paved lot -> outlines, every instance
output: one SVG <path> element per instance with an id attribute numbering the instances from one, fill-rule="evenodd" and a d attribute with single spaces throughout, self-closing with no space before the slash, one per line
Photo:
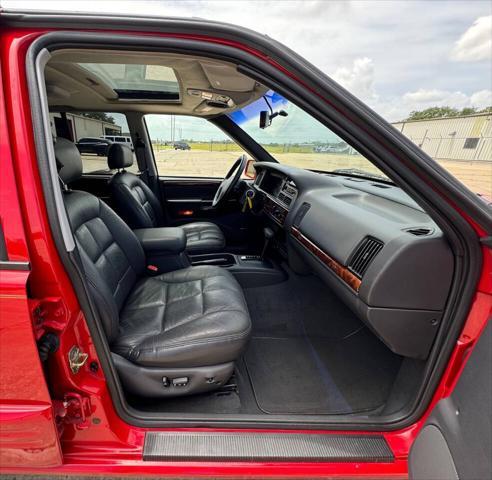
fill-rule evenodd
<path id="1" fill-rule="evenodd" d="M 196 150 L 185 151 L 168 149 L 155 153 L 159 174 L 172 176 L 223 177 L 242 152 L 238 151 L 218 151 Z M 374 172 L 378 171 L 369 162 L 360 157 L 346 155 L 307 153 L 276 153 L 275 157 L 282 163 L 315 170 L 331 170 L 339 168 L 345 168 L 349 165 L 353 168 L 359 168 Z M 440 160 L 439 163 L 451 173 L 458 178 L 473 191 L 492 197 L 492 162 L 480 161 L 468 161 Z M 83 155 L 84 171 L 93 171 L 107 168 L 106 158 L 92 155 Z"/>

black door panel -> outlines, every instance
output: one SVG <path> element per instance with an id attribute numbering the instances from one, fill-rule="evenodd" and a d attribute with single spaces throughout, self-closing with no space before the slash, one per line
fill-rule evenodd
<path id="1" fill-rule="evenodd" d="M 219 209 L 212 208 L 212 201 L 222 179 L 160 178 L 160 188 L 164 207 L 169 225 L 177 225 L 197 221 L 211 221 L 219 226 L 225 235 L 227 244 L 231 246 L 243 245 L 246 249 L 251 239 L 251 215 L 242 213 L 239 199 L 244 187 L 238 189 L 238 192 L 232 195 L 228 202 Z"/>
<path id="2" fill-rule="evenodd" d="M 187 221 L 204 220 L 209 219 L 214 216 L 214 212 L 210 209 L 214 195 L 222 179 L 178 179 L 160 178 L 161 191 L 165 204 L 165 208 L 170 223 Z"/>
<path id="3" fill-rule="evenodd" d="M 489 320 L 488 325 L 480 337 L 464 369 L 452 394 L 438 403 L 412 446 L 409 458 L 409 478 L 413 480 L 446 479 L 479 480 L 492 478 L 492 337 L 492 324 Z"/>

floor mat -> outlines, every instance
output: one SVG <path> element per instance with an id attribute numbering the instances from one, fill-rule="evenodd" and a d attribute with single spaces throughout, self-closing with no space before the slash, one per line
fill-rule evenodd
<path id="1" fill-rule="evenodd" d="M 311 335 L 325 338 L 338 339 L 344 338 L 360 328 L 362 324 L 355 316 L 323 282 L 313 275 L 299 276 L 289 271 L 289 279 L 281 283 L 264 287 L 247 288 L 244 291 L 253 325 L 253 336 L 272 336 L 279 337 Z"/>
<path id="2" fill-rule="evenodd" d="M 394 354 L 356 317 L 320 279 L 312 275 L 300 276 L 289 271 L 289 279 L 285 282 L 267 287 L 244 289 L 253 325 L 253 335 L 244 357 L 244 361 L 259 408 L 266 413 L 279 414 L 349 414 L 375 410 L 384 404 L 401 363 L 401 357 Z"/>
<path id="3" fill-rule="evenodd" d="M 283 338 L 253 337 L 244 358 L 256 400 L 260 409 L 266 413 L 275 414 L 348 414 L 375 410 L 384 404 L 400 364 L 386 348 L 369 331 L 363 330 L 343 341 L 335 341 L 297 337 Z"/>

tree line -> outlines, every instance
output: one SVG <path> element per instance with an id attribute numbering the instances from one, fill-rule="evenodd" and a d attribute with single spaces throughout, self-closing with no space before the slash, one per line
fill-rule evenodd
<path id="1" fill-rule="evenodd" d="M 476 108 L 472 107 L 467 107 L 462 109 L 458 109 L 446 106 L 441 107 L 430 107 L 426 109 L 419 111 L 412 111 L 408 117 L 403 121 L 420 120 L 424 119 L 443 118 L 477 114 L 478 113 L 492 113 L 492 106 L 489 106 L 480 110 Z"/>

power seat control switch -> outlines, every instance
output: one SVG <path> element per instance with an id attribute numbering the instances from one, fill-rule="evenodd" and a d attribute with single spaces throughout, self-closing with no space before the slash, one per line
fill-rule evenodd
<path id="1" fill-rule="evenodd" d="M 175 387 L 184 387 L 188 384 L 189 380 L 189 378 L 187 377 L 180 377 L 172 379 L 172 385 Z"/>

